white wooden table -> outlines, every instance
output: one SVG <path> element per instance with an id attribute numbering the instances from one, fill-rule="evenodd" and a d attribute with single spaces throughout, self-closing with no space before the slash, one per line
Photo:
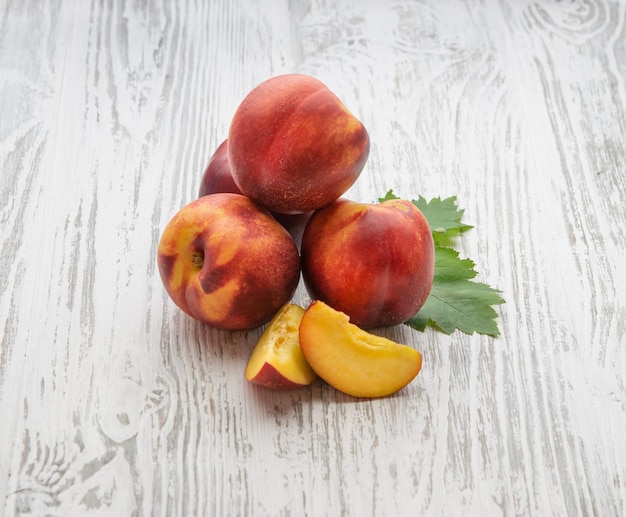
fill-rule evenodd
<path id="1" fill-rule="evenodd" d="M 626 508 L 626 2 L 613 0 L 351 1 L 328 0 L 260 1 L 4 1 L 0 1 L 0 366 L 0 514 L 8 516 L 284 516 L 625 515 Z M 506 303 L 498 307 L 500 338 L 394 327 L 383 332 L 424 352 L 424 368 L 415 381 L 392 398 L 355 400 L 319 382 L 299 391 L 273 392 L 246 383 L 242 370 L 261 330 L 231 333 L 210 329 L 185 316 L 168 300 L 155 267 L 156 244 L 163 226 L 181 206 L 194 199 L 207 158 L 226 135 L 233 112 L 248 91 L 262 80 L 286 72 L 308 73 L 324 81 L 367 126 L 372 144 L 368 165 L 347 197 L 372 202 L 392 188 L 402 198 L 456 196 L 472 229 L 459 242 L 462 256 L 474 259 L 480 280 L 502 290 Z M 294 300 L 303 301 L 306 293 L 300 285 Z"/>

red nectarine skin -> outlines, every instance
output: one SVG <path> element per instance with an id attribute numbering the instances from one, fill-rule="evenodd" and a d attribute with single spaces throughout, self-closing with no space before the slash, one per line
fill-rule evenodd
<path id="1" fill-rule="evenodd" d="M 283 376 L 274 366 L 268 363 L 265 363 L 256 375 L 252 383 L 271 389 L 278 390 L 290 390 L 302 388 L 304 385 L 292 381 Z"/>
<path id="2" fill-rule="evenodd" d="M 299 257 L 295 243 L 286 230 L 265 210 L 244 196 L 230 193 L 219 193 L 202 197 L 185 206 L 173 217 L 164 230 L 159 243 L 157 260 L 160 274 L 165 287 L 172 300 L 186 313 L 217 328 L 233 330 L 250 329 L 267 323 L 283 304 L 290 300 L 299 280 Z"/>
<path id="3" fill-rule="evenodd" d="M 349 189 L 359 176 L 369 154 L 369 136 L 364 126 L 323 83 L 312 77 L 300 74 L 288 74 L 271 78 L 254 88 L 244 99 L 236 111 L 229 130 L 229 158 L 234 180 L 241 191 L 271 211 L 288 214 L 311 211 L 331 203 Z"/>
<path id="4" fill-rule="evenodd" d="M 224 140 L 218 147 L 210 159 L 204 172 L 201 182 L 198 195 L 200 197 L 211 194 L 218 193 L 236 193 L 241 194 L 241 192 L 235 183 L 232 175 L 228 157 L 228 140 Z"/>
<path id="5" fill-rule="evenodd" d="M 424 216 L 412 203 L 402 200 L 393 200 L 374 205 L 356 203 L 346 199 L 341 199 L 315 213 L 305 228 L 301 248 L 302 271 L 305 284 L 312 298 L 322 300 L 332 307 L 347 314 L 352 322 L 362 328 L 393 325 L 406 321 L 420 309 L 429 295 L 434 275 L 434 248 L 431 231 Z"/>

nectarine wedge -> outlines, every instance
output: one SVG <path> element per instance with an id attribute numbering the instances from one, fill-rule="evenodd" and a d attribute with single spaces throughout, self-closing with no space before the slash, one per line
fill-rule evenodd
<path id="1" fill-rule="evenodd" d="M 408 346 L 399 344 L 380 336 L 369 333 L 349 322 L 349 316 L 320 301 L 314 301 L 306 311 L 302 319 L 299 332 L 301 350 L 310 366 L 326 382 L 343 393 L 357 397 L 366 397 L 370 398 L 387 396 L 401 389 L 413 380 L 420 371 L 422 360 L 420 352 Z"/>
<path id="2" fill-rule="evenodd" d="M 287 303 L 278 311 L 264 331 L 250 356 L 245 372 L 246 379 L 251 382 L 262 386 L 274 389 L 291 389 L 309 385 L 318 377 L 308 364 L 301 351 L 299 341 L 299 326 L 305 312 L 303 308 L 295 304 Z"/>

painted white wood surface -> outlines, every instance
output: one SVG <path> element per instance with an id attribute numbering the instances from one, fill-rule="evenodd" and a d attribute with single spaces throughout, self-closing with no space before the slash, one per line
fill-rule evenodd
<path id="1" fill-rule="evenodd" d="M 603 0 L 362 1 L 315 0 L 263 2 L 250 0 L 53 1 L 0 2 L 0 246 L 0 515 L 103 516 L 536 515 L 626 515 L 626 136 L 626 2 Z M 425 364 L 417 379 L 397 395 L 383 400 L 355 400 L 320 383 L 288 394 L 258 389 L 244 381 L 243 367 L 260 331 L 230 333 L 208 329 L 185 316 L 168 301 L 155 268 L 156 243 L 163 225 L 184 204 L 194 199 L 207 158 L 224 137 L 236 106 L 256 83 L 283 72 L 306 72 L 324 81 L 367 126 L 373 143 L 369 163 L 348 197 L 371 202 L 391 188 L 404 197 L 456 195 L 473 229 L 461 240 L 462 253 L 476 261 L 481 280 L 502 290 L 507 303 L 498 308 L 501 338 L 416 332 L 401 325 L 383 332 L 423 351 Z"/>

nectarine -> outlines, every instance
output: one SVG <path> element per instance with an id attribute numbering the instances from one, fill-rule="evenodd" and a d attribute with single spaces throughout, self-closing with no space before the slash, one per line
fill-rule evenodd
<path id="1" fill-rule="evenodd" d="M 284 304 L 290 300 L 298 284 L 300 272 L 298 250 L 289 233 L 264 209 L 243 195 L 228 193 L 219 193 L 202 197 L 183 207 L 169 222 L 162 233 L 158 247 L 158 267 L 165 288 L 176 305 L 189 315 L 214 327 L 231 330 L 251 329 L 267 323 Z"/>
<path id="2" fill-rule="evenodd" d="M 386 326 L 402 323 L 417 313 L 426 300 L 431 290 L 434 273 L 434 246 L 431 230 L 421 211 L 411 202 L 397 199 L 375 204 L 359 203 L 342 198 L 315 213 L 308 222 L 302 239 L 301 254 L 303 279 L 312 298 L 322 300 L 334 308 L 349 315 L 351 322 L 363 328 Z"/>
<path id="3" fill-rule="evenodd" d="M 228 140 L 228 154 L 233 177 L 241 192 L 273 212 L 289 214 L 311 211 L 333 202 L 348 190 L 360 174 L 369 154 L 369 136 L 364 126 L 324 84 L 315 78 L 301 74 L 287 74 L 270 78 L 252 89 L 236 110 L 230 125 Z"/>

